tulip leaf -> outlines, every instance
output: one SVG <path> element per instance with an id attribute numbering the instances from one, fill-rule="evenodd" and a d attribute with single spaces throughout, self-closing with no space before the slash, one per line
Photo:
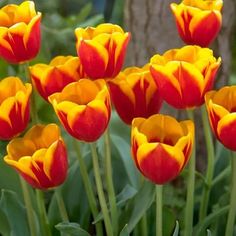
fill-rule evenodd
<path id="1" fill-rule="evenodd" d="M 0 235 L 9 236 L 10 236 L 10 230 L 11 232 L 10 227 L 8 221 L 5 214 L 4 213 L 0 208 L 0 223 L 1 221 L 0 226 Z"/>
<path id="2" fill-rule="evenodd" d="M 128 223 L 128 232 L 131 233 L 134 228 L 151 205 L 153 203 L 155 194 L 155 185 L 149 182 L 147 182 L 145 181 L 143 185 L 139 191 L 136 195 L 133 201 L 134 206 L 131 213 L 131 216 Z"/>
<path id="3" fill-rule="evenodd" d="M 4 213 L 8 221 L 9 225 L 11 229 L 11 236 L 17 236 L 19 235 L 30 236 L 30 234 L 25 209 L 21 202 L 20 203 L 19 198 L 15 192 L 3 189 L 1 192 L 0 207 Z"/>
<path id="4" fill-rule="evenodd" d="M 179 234 L 179 223 L 177 220 L 176 223 L 174 231 L 172 236 L 178 236 Z"/>
<path id="5" fill-rule="evenodd" d="M 116 202 L 117 207 L 121 207 L 122 205 L 130 199 L 134 197 L 137 192 L 137 190 L 131 186 L 130 185 L 126 185 L 122 191 L 116 196 L 117 204 Z M 97 216 L 93 222 L 93 224 L 95 224 L 104 218 L 103 217 L 102 212 L 101 211 Z M 110 211 L 110 207 L 108 210 Z"/>
<path id="6" fill-rule="evenodd" d="M 128 226 L 127 223 L 121 231 L 119 235 L 120 236 L 129 236 L 130 235 L 128 231 Z"/>
<path id="7" fill-rule="evenodd" d="M 134 165 L 133 161 L 131 157 L 130 151 L 130 147 L 126 141 L 120 137 L 112 134 L 111 137 L 112 142 L 119 153 L 128 177 L 131 184 L 136 188 L 138 188 L 138 173 Z"/>
<path id="8" fill-rule="evenodd" d="M 208 228 L 207 230 L 207 236 L 212 236 L 212 234 L 210 230 Z"/>
<path id="9" fill-rule="evenodd" d="M 60 223 L 55 226 L 57 230 L 58 229 L 61 233 L 66 233 L 71 235 L 72 236 L 90 236 L 90 234 L 88 232 L 81 228 L 79 224 L 70 222 L 63 222 L 61 223 Z"/>

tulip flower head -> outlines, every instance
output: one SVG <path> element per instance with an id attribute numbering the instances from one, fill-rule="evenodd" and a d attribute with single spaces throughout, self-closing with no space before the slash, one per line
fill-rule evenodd
<path id="1" fill-rule="evenodd" d="M 105 82 L 103 79 L 92 81 L 88 79 L 82 79 L 77 82 L 71 83 L 66 86 L 60 93 L 56 93 L 50 96 L 49 100 L 53 106 L 55 111 L 57 115 L 64 127 L 71 135 L 79 140 L 90 142 L 94 142 L 103 134 L 106 129 L 109 122 L 111 110 L 110 99 L 109 93 Z"/>
<path id="2" fill-rule="evenodd" d="M 80 61 L 79 57 L 67 56 L 58 56 L 53 58 L 49 64 L 50 65 L 44 64 L 37 64 L 29 68 L 31 77 L 34 85 L 41 96 L 47 101 L 49 96 L 56 92 L 60 92 L 67 84 L 74 82 L 82 78 L 86 77 L 83 71 Z"/>
<path id="3" fill-rule="evenodd" d="M 23 138 L 17 138 L 12 140 L 7 146 L 7 154 L 4 158 L 5 162 L 16 169 L 23 178 L 31 185 L 36 188 L 42 189 L 46 189 L 55 187 L 63 183 L 66 177 L 68 164 L 66 148 L 63 140 L 60 135 L 59 127 L 55 124 L 50 124 L 45 126 L 43 125 L 36 125 L 32 127 L 29 131 L 27 131 Z"/>
<path id="4" fill-rule="evenodd" d="M 116 77 L 108 81 L 112 101 L 118 113 L 121 118 L 126 124 L 130 125 L 134 117 L 148 117 L 159 112 L 162 103 L 162 99 L 160 96 L 159 91 L 150 73 L 148 65 L 142 68 L 134 67 L 127 68 Z"/>
<path id="5" fill-rule="evenodd" d="M 24 85 L 18 77 L 8 77 L 0 81 L 0 139 L 5 140 L 9 140 L 23 132 L 27 126 L 30 116 L 30 96 L 32 89 L 31 84 L 27 83 Z"/>
<path id="6" fill-rule="evenodd" d="M 97 28 L 89 27 L 85 29 L 81 28 L 76 28 L 75 33 L 77 40 L 76 46 L 78 55 L 80 58 L 85 72 L 91 79 L 115 77 L 120 71 L 122 67 L 124 60 L 128 43 L 130 39 L 130 33 L 127 32 L 125 33 L 122 28 L 117 25 L 108 23 L 104 24 L 101 24 L 96 27 Z"/>
<path id="7" fill-rule="evenodd" d="M 215 77 L 221 62 L 221 58 L 216 59 L 213 55 L 213 51 L 207 48 L 202 48 L 198 46 L 186 46 L 182 48 L 170 50 L 162 55 L 156 55 L 151 58 L 151 64 L 150 71 L 160 91 L 160 94 L 167 103 L 178 109 L 194 108 L 200 106 L 204 103 L 204 96 L 206 92 L 212 89 Z"/>
<path id="8" fill-rule="evenodd" d="M 1 57 L 10 63 L 16 64 L 25 62 L 30 60 L 37 56 L 40 48 L 40 27 L 41 13 L 35 11 L 34 2 L 30 1 L 25 1 L 19 5 L 10 4 L 0 9 L 0 57 Z"/>
<path id="9" fill-rule="evenodd" d="M 185 167 L 190 157 L 193 145 L 194 137 L 194 124 L 191 120 L 179 122 L 172 117 L 156 114 L 146 119 L 144 118 L 135 118 L 132 123 L 131 142 L 132 154 L 135 164 L 142 174 L 151 181 L 157 184 L 164 184 L 172 180 L 178 176 L 183 168 Z"/>
<path id="10" fill-rule="evenodd" d="M 236 152 L 236 141 L 234 138 L 236 135 L 236 86 L 227 86 L 222 88 L 218 91 L 211 91 L 206 94 L 205 97 L 209 120 L 213 131 L 218 140 L 226 147 Z"/>
<path id="11" fill-rule="evenodd" d="M 202 47 L 208 47 L 211 42 L 215 39 L 221 27 L 222 21 L 221 9 L 223 5 L 223 0 L 183 0 L 178 6 L 175 2 L 171 4 L 171 8 L 174 15 L 179 33 L 183 41 L 187 44 L 198 45 Z"/>

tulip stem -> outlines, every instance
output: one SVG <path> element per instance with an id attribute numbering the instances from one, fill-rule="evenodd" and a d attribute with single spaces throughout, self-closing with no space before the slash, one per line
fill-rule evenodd
<path id="1" fill-rule="evenodd" d="M 91 149 L 92 155 L 94 172 L 97 189 L 99 201 L 100 203 L 101 209 L 104 219 L 106 231 L 107 234 L 105 235 L 113 236 L 113 232 L 108 210 L 104 193 L 103 189 L 102 180 L 100 175 L 100 171 L 98 159 L 98 155 L 96 149 L 96 143 L 92 143 L 91 145 Z"/>
<path id="2" fill-rule="evenodd" d="M 35 124 L 39 123 L 38 122 L 38 119 L 37 112 L 35 91 L 32 87 L 31 102 L 31 107 L 30 105 L 31 113 L 32 123 Z M 25 73 L 25 75 L 27 79 L 28 82 L 31 83 L 31 79 L 29 69 L 29 62 L 27 62 L 23 64 L 24 69 Z"/>
<path id="3" fill-rule="evenodd" d="M 42 227 L 43 233 L 43 235 L 49 236 L 53 235 L 51 233 L 50 226 L 47 215 L 45 207 L 44 199 L 44 195 L 43 191 L 39 190 L 36 190 L 36 200 L 37 198 L 38 209 L 40 217 L 40 222 Z"/>
<path id="4" fill-rule="evenodd" d="M 156 236 L 162 236 L 163 234 L 163 230 L 162 213 L 162 206 L 163 208 L 162 204 L 163 204 L 162 200 L 163 190 L 163 186 L 161 185 L 156 185 Z"/>
<path id="5" fill-rule="evenodd" d="M 193 221 L 194 203 L 194 199 L 195 179 L 195 162 L 196 150 L 195 143 L 193 143 L 193 148 L 191 158 L 190 158 L 188 166 L 189 170 L 187 184 L 187 196 L 185 212 L 185 223 L 184 236 L 189 236 L 194 234 L 192 234 L 193 228 Z M 194 122 L 194 114 L 192 110 L 187 110 L 188 117 Z"/>
<path id="6" fill-rule="evenodd" d="M 55 190 L 55 194 L 56 198 L 60 213 L 61 217 L 64 223 L 65 222 L 69 222 L 69 218 L 67 212 L 64 202 L 63 197 L 62 199 L 61 193 L 58 188 L 56 189 Z"/>
<path id="7" fill-rule="evenodd" d="M 83 182 L 85 190 L 88 200 L 89 206 L 91 210 L 93 217 L 94 221 L 97 216 L 99 212 L 98 212 L 96 200 L 93 190 L 93 189 L 86 166 L 86 165 L 80 151 L 80 146 L 77 140 L 75 139 L 73 139 L 74 143 L 75 151 L 76 149 L 79 164 L 80 172 Z M 96 235 L 101 236 L 103 235 L 103 231 L 101 221 L 100 221 L 95 224 L 96 229 Z"/>
<path id="8" fill-rule="evenodd" d="M 231 175 L 232 179 L 231 188 L 230 195 L 231 193 L 230 200 L 230 205 L 227 222 L 226 227 L 225 236 L 233 235 L 234 224 L 235 220 L 236 210 L 235 211 L 236 207 L 236 156 L 235 152 L 232 152 L 232 158 L 231 158 L 232 163 L 231 168 L 232 170 Z"/>
<path id="9" fill-rule="evenodd" d="M 28 222 L 30 230 L 30 235 L 32 236 L 36 236 L 39 234 L 37 234 L 35 218 L 32 205 L 31 199 L 28 186 L 24 179 L 20 176 L 20 180 L 23 194 L 26 210 L 27 214 Z"/>
<path id="10" fill-rule="evenodd" d="M 116 198 L 114 188 L 112 174 L 111 152 L 110 145 L 110 139 L 109 130 L 107 129 L 104 136 L 105 140 L 105 171 L 106 179 L 108 194 L 109 204 L 110 202 L 111 216 L 112 224 L 114 235 L 117 235 L 118 227 L 118 214 L 116 202 Z"/>
<path id="11" fill-rule="evenodd" d="M 203 190 L 200 207 L 199 217 L 199 221 L 202 222 L 205 218 L 207 214 L 207 211 L 210 193 L 211 188 L 212 184 L 213 175 L 214 171 L 214 146 L 212 138 L 211 131 L 208 120 L 207 112 L 205 107 L 202 107 L 201 110 L 202 114 L 202 118 L 204 131 L 205 141 L 206 141 L 207 153 L 208 160 L 207 167 L 205 182 L 207 184 L 204 184 Z"/>

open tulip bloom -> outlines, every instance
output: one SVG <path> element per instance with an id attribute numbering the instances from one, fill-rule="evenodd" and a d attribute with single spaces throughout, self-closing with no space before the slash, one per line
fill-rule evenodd
<path id="1" fill-rule="evenodd" d="M 28 124 L 29 119 L 30 115 L 30 97 L 32 89 L 31 84 L 27 83 L 24 85 L 18 77 L 7 77 L 0 81 L 0 139 L 4 140 L 8 140 L 18 135 L 25 130 Z"/>
<path id="2" fill-rule="evenodd" d="M 75 31 L 77 41 L 76 46 L 78 55 L 80 58 L 85 72 L 91 79 L 115 77 L 120 71 L 122 67 L 126 53 L 126 49 L 130 38 L 130 33 L 125 33 L 121 27 L 117 25 L 108 23 L 104 24 L 101 24 L 96 27 L 89 27 L 85 29 L 81 28 L 77 28 Z"/>
<path id="3" fill-rule="evenodd" d="M 218 140 L 226 147 L 236 152 L 236 140 L 232 137 L 236 137 L 236 112 L 235 114 L 236 108 L 236 86 L 227 86 L 222 88 L 218 91 L 211 91 L 206 94 L 205 99 L 208 112 L 209 116 L 209 120 L 213 131 Z"/>
<path id="4" fill-rule="evenodd" d="M 218 33 L 221 27 L 222 21 L 221 9 L 223 4 L 223 0 L 183 0 L 181 4 L 172 3 L 171 6 L 172 11 L 175 17 L 176 22 L 179 33 L 183 41 L 187 44 L 198 45 L 203 47 L 207 47 L 214 40 Z"/>
<path id="5" fill-rule="evenodd" d="M 29 68 L 32 81 L 37 90 L 42 97 L 47 101 L 49 96 L 56 92 L 60 92 L 67 84 L 74 82 L 82 78 L 86 77 L 83 71 L 80 61 L 79 57 L 67 56 L 58 56 L 53 58 L 49 64 L 50 65 L 44 64 L 37 64 Z"/>
<path id="6" fill-rule="evenodd" d="M 150 70 L 155 82 L 156 82 L 161 95 L 166 102 L 177 109 L 183 109 L 192 108 L 200 106 L 204 103 L 204 96 L 206 92 L 212 89 L 215 77 L 221 62 L 221 58 L 216 59 L 213 55 L 213 51 L 207 48 L 202 48 L 198 46 L 185 46 L 179 49 L 173 49 L 166 52 L 162 55 L 156 55 L 152 57 L 150 62 L 151 64 Z"/>
<path id="7" fill-rule="evenodd" d="M 18 138 L 14 139 L 8 144 L 7 149 L 7 154 L 4 158 L 5 162 L 16 169 L 27 182 L 31 185 L 36 188 L 42 189 L 46 189 L 55 187 L 63 183 L 66 177 L 67 173 L 67 167 L 68 165 L 66 148 L 63 140 L 60 135 L 59 127 L 55 124 L 50 124 L 45 126 L 43 125 L 36 125 L 32 127 L 29 131 L 27 131 L 23 138 Z"/>
<path id="8" fill-rule="evenodd" d="M 110 98 L 108 90 L 105 81 L 101 79 L 99 80 L 92 81 L 88 79 L 82 79 L 77 82 L 71 83 L 66 86 L 60 93 L 55 93 L 49 97 L 49 101 L 51 102 L 58 117 L 69 134 L 78 139 L 83 141 L 90 142 L 94 142 L 103 134 L 106 129 L 110 119 L 111 107 L 110 102 Z"/>
<path id="9" fill-rule="evenodd" d="M 142 68 L 134 67 L 130 67 L 119 73 L 117 77 L 108 81 L 112 101 L 119 115 L 124 122 L 130 125 L 134 117 L 148 117 L 159 112 L 162 102 L 158 88 L 153 79 L 150 73 L 148 65 Z"/>
<path id="10" fill-rule="evenodd" d="M 132 123 L 131 141 L 132 153 L 134 161 L 137 167 L 144 176 L 156 184 L 164 184 L 172 180 L 178 176 L 183 168 L 185 167 L 190 157 L 194 140 L 194 126 L 193 122 L 189 120 L 180 122 L 169 116 L 157 114 L 146 119 L 144 118 L 135 118 Z"/>
<path id="11" fill-rule="evenodd" d="M 41 13 L 36 13 L 34 6 L 34 2 L 30 1 L 25 1 L 18 6 L 14 4 L 10 4 L 0 9 L 0 56 L 7 61 L 11 63 L 22 63 L 30 60 L 37 56 L 40 48 L 40 27 Z"/>

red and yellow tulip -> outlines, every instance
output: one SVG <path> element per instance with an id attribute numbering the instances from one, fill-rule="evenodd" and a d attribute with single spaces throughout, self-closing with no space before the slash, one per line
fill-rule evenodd
<path id="1" fill-rule="evenodd" d="M 122 67 L 124 60 L 128 43 L 130 39 L 130 33 L 127 32 L 125 33 L 122 28 L 117 25 L 107 23 L 105 24 L 101 24 L 96 27 L 97 28 L 89 27 L 85 29 L 81 28 L 76 28 L 75 33 L 77 40 L 76 46 L 78 55 L 84 68 L 84 70 L 89 77 L 93 79 L 102 78 L 106 78 L 115 77 L 120 71 Z"/>
<path id="2" fill-rule="evenodd" d="M 131 67 L 126 69 L 122 72 L 120 72 L 118 76 L 108 81 L 112 101 L 120 117 L 125 123 L 130 125 L 134 117 L 148 117 L 154 114 L 159 112 L 162 103 L 162 99 L 160 96 L 159 91 L 149 71 L 149 67 L 146 66 L 142 68 L 135 67 Z"/>
<path id="3" fill-rule="evenodd" d="M 234 138 L 236 135 L 236 112 L 235 114 L 236 108 L 236 86 L 227 86 L 222 88 L 218 91 L 211 91 L 206 94 L 205 97 L 209 120 L 213 131 L 218 140 L 226 147 L 236 152 L 236 141 Z"/>
<path id="4" fill-rule="evenodd" d="M 179 122 L 172 117 L 156 114 L 147 119 L 143 118 L 135 118 L 132 123 L 131 142 L 132 154 L 135 164 L 142 174 L 151 181 L 157 184 L 164 184 L 172 180 L 178 176 L 183 168 L 185 167 L 190 157 L 194 140 L 194 124 L 191 120 Z"/>
<path id="5" fill-rule="evenodd" d="M 24 85 L 18 77 L 8 77 L 0 81 L 0 139 L 4 140 L 8 140 L 20 134 L 27 127 L 30 116 L 30 109 L 29 111 L 30 103 L 30 95 L 32 90 L 32 86 L 28 83 Z"/>
<path id="6" fill-rule="evenodd" d="M 101 79 L 99 80 L 92 81 L 88 79 L 82 79 L 77 82 L 71 83 L 66 86 L 60 93 L 56 93 L 50 96 L 49 100 L 53 106 L 55 111 L 57 115 L 64 127 L 71 135 L 79 140 L 90 142 L 96 141 L 105 131 L 109 122 L 111 111 L 110 98 L 108 90 L 105 81 Z"/>
<path id="7" fill-rule="evenodd" d="M 66 177 L 68 164 L 67 157 L 66 147 L 60 133 L 59 127 L 55 124 L 50 124 L 45 126 L 43 125 L 36 125 L 31 128 L 22 138 L 17 138 L 12 140 L 7 146 L 7 154 L 4 158 L 5 162 L 16 169 L 23 178 L 31 185 L 36 188 L 42 189 L 46 189 L 50 188 L 55 187 L 63 183 Z"/>
<path id="8" fill-rule="evenodd" d="M 178 109 L 195 108 L 193 107 L 201 106 L 204 102 L 204 96 L 206 92 L 212 89 L 215 77 L 221 62 L 221 58 L 216 59 L 213 55 L 213 51 L 207 48 L 202 48 L 198 46 L 186 46 L 182 48 L 170 50 L 161 55 L 156 55 L 151 58 L 151 64 L 150 71 L 160 91 L 161 95 L 166 102 Z"/>
<path id="9" fill-rule="evenodd" d="M 58 56 L 53 58 L 49 64 L 50 65 L 44 64 L 37 64 L 31 67 L 29 67 L 30 71 L 31 78 L 35 87 L 41 96 L 47 101 L 49 96 L 56 92 L 60 92 L 67 84 L 74 82 L 82 78 L 86 77 L 86 76 L 81 65 L 79 57 L 67 56 Z"/>
<path id="10" fill-rule="evenodd" d="M 179 33 L 183 41 L 187 44 L 198 45 L 202 47 L 207 47 L 216 37 L 221 27 L 222 21 L 221 9 L 223 5 L 223 0 L 183 0 L 180 4 L 172 3 L 171 6 L 172 11 L 175 17 L 176 22 Z"/>
<path id="11" fill-rule="evenodd" d="M 40 48 L 40 29 L 41 13 L 36 13 L 35 9 L 34 2 L 30 1 L 25 1 L 18 6 L 14 4 L 10 4 L 0 9 L 0 56 L 7 61 L 11 63 L 21 63 L 32 59 L 37 56 Z"/>

